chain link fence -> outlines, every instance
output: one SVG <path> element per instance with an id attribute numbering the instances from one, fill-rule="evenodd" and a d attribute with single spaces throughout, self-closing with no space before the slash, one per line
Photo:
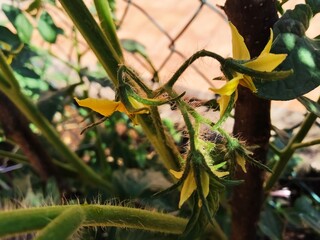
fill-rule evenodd
<path id="1" fill-rule="evenodd" d="M 160 78 L 160 81 L 164 81 L 169 78 L 182 63 L 194 53 L 201 49 L 205 49 L 216 52 L 224 56 L 228 55 L 231 48 L 230 34 L 228 30 L 227 18 L 220 6 L 224 1 L 187 0 L 167 1 L 169 0 L 159 1 L 137 0 L 117 0 L 116 14 L 118 31 L 120 37 L 125 48 L 130 48 L 132 54 L 127 54 L 128 63 L 136 68 L 143 77 L 156 81 Z M 181 81 L 177 85 L 184 90 L 191 91 L 191 95 L 195 95 L 204 97 L 209 94 L 208 87 L 214 84 L 211 79 L 220 75 L 219 66 L 213 59 L 201 59 L 191 66 L 183 76 Z M 134 39 L 135 47 L 131 46 Z"/>

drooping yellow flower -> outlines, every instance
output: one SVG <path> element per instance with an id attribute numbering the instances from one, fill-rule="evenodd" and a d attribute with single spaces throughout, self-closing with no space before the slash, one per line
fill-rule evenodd
<path id="1" fill-rule="evenodd" d="M 75 98 L 75 100 L 79 106 L 86 107 L 106 117 L 112 116 L 111 115 L 115 112 L 120 112 L 124 113 L 129 116 L 132 121 L 136 124 L 137 123 L 135 119 L 136 115 L 139 114 L 144 114 L 149 113 L 149 111 L 147 107 L 133 98 L 129 96 L 128 98 L 133 107 L 137 110 L 135 111 L 129 111 L 121 101 L 114 101 L 106 99 L 102 99 L 88 98 L 81 100 L 77 98 Z"/>
<path id="2" fill-rule="evenodd" d="M 253 59 L 254 60 L 249 61 L 251 59 L 249 51 L 245 44 L 244 39 L 239 33 L 235 26 L 231 22 L 230 25 L 232 36 L 233 58 L 237 60 L 247 61 L 241 65 L 254 70 L 259 71 L 271 72 L 280 64 L 285 60 L 287 54 L 276 54 L 270 53 L 271 48 L 273 40 L 273 33 L 271 28 L 270 33 L 270 38 L 268 42 L 263 50 L 258 57 Z M 257 92 L 256 88 L 251 77 L 241 73 L 235 72 L 232 79 L 226 83 L 223 87 L 219 88 L 211 88 L 209 89 L 221 95 L 221 98 L 219 99 L 220 111 L 220 115 L 223 115 L 229 103 L 231 96 L 235 91 L 235 101 L 237 98 L 237 88 L 239 84 L 249 89 L 253 92 Z"/>
<path id="3" fill-rule="evenodd" d="M 197 186 L 195 180 L 194 172 L 192 168 L 191 168 L 184 182 L 183 183 L 182 188 L 180 194 L 179 209 L 184 203 L 184 202 L 188 200 L 192 194 L 197 188 Z M 203 195 L 206 199 L 209 193 L 209 176 L 207 172 L 201 171 L 200 175 L 200 179 L 202 188 Z M 181 172 L 177 172 L 173 170 L 170 170 L 171 173 L 175 178 L 180 179 L 183 174 L 182 170 Z M 201 203 L 203 202 L 199 201 L 199 205 L 203 204 Z"/>
<path id="4" fill-rule="evenodd" d="M 244 157 L 238 154 L 236 154 L 236 161 L 237 163 L 241 168 L 244 173 L 247 173 L 246 166 L 245 168 L 246 162 L 246 161 Z"/>

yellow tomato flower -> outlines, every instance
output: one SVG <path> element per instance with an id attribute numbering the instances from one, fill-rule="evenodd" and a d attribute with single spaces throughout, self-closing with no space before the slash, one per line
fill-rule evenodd
<path id="1" fill-rule="evenodd" d="M 229 171 L 217 171 L 216 167 L 214 166 L 210 166 L 210 168 L 213 173 L 214 174 L 218 177 L 221 178 L 225 176 L 229 175 Z"/>
<path id="2" fill-rule="evenodd" d="M 246 166 L 245 168 L 246 162 L 246 161 L 244 157 L 238 154 L 236 154 L 236 161 L 237 163 L 241 168 L 244 173 L 247 173 Z"/>
<path id="3" fill-rule="evenodd" d="M 197 188 L 196 182 L 195 181 L 194 172 L 192 168 L 191 168 L 184 182 L 183 183 L 180 195 L 179 208 L 189 199 L 192 194 Z M 204 172 L 201 172 L 200 179 L 201 177 L 201 184 L 203 192 L 203 196 L 206 198 L 208 196 L 209 192 L 209 177 L 208 173 Z M 173 170 L 170 170 L 170 172 L 175 178 L 180 179 L 183 174 L 182 170 L 181 172 L 177 172 Z M 199 205 L 201 206 L 201 201 L 199 201 Z"/>
<path id="4" fill-rule="evenodd" d="M 235 26 L 231 22 L 230 24 L 232 36 L 233 58 L 237 60 L 249 61 L 241 64 L 246 67 L 254 70 L 259 71 L 271 72 L 280 64 L 286 59 L 287 54 L 276 54 L 270 53 L 271 48 L 273 40 L 273 33 L 271 28 L 270 33 L 270 38 L 268 42 L 263 50 L 259 56 L 250 61 L 249 60 L 251 59 L 249 51 L 245 44 L 244 39 L 239 33 Z M 237 98 L 237 88 L 239 84 L 249 89 L 253 92 L 257 92 L 256 88 L 251 77 L 241 73 L 235 72 L 232 79 L 226 83 L 223 87 L 219 88 L 211 88 L 209 89 L 221 95 L 221 98 L 219 99 L 220 111 L 220 115 L 223 115 L 229 103 L 231 96 L 235 91 L 235 101 Z"/>
<path id="5" fill-rule="evenodd" d="M 129 116 L 132 121 L 136 124 L 137 124 L 135 117 L 137 114 L 144 114 L 149 113 L 149 111 L 147 107 L 133 98 L 129 96 L 128 98 L 133 107 L 136 108 L 136 111 L 129 111 L 121 101 L 114 101 L 106 99 L 102 99 L 88 98 L 81 100 L 77 98 L 75 98 L 75 100 L 79 106 L 86 107 L 106 117 L 108 117 L 112 115 L 116 111 L 124 113 Z"/>

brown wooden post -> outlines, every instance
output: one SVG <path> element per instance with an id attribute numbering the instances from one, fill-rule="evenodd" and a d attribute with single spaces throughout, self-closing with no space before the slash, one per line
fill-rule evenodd
<path id="1" fill-rule="evenodd" d="M 230 21 L 236 26 L 239 32 L 244 38 L 248 48 L 252 57 L 258 56 L 263 49 L 269 39 L 270 29 L 278 18 L 275 4 L 275 0 L 227 0 L 224 9 Z M 270 134 L 270 101 L 255 97 L 249 90 L 239 86 L 238 99 L 235 108 L 235 122 L 233 131 L 234 135 L 243 140 L 250 146 L 255 145 L 259 147 L 254 150 L 254 158 L 259 161 L 265 162 Z M 232 240 L 253 240 L 256 236 L 256 229 L 262 203 L 263 190 L 262 186 L 263 182 L 263 172 L 256 167 L 247 164 L 247 175 L 240 170 L 236 172 L 236 179 L 245 179 L 245 183 L 237 187 L 235 187 L 231 201 L 232 209 Z"/>

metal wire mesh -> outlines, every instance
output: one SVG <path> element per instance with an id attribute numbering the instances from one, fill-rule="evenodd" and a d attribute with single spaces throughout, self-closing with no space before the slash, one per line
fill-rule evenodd
<path id="1" fill-rule="evenodd" d="M 160 1 L 136 0 L 125 0 L 117 2 L 118 6 L 117 12 L 119 33 L 120 37 L 128 38 L 132 38 L 145 45 L 152 61 L 151 68 L 149 63 L 135 54 L 132 56 L 139 64 L 140 72 L 146 75 L 147 71 L 151 78 L 158 74 L 167 77 L 183 62 L 195 51 L 208 46 L 211 39 L 218 36 L 214 33 L 219 29 L 226 28 L 227 24 L 227 19 L 222 10 L 217 4 L 211 1 L 200 0 Z M 213 85 L 211 80 L 220 68 L 217 65 L 214 67 L 202 63 L 200 67 L 196 64 L 192 64 L 193 72 L 190 77 L 198 79 L 196 84 L 206 82 L 207 85 Z M 219 46 L 215 46 L 212 51 L 219 50 Z M 211 74 L 208 74 L 209 67 Z M 225 23 L 225 27 L 220 25 Z M 133 25 L 141 27 L 136 28 Z M 188 88 L 192 87 L 189 84 Z"/>

